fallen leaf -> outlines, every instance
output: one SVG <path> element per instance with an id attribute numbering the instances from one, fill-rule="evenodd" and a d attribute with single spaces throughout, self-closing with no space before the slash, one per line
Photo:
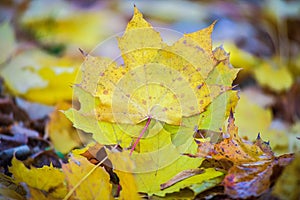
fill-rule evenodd
<path id="1" fill-rule="evenodd" d="M 260 60 L 251 54 L 244 50 L 237 47 L 234 43 L 230 41 L 226 41 L 223 45 L 225 49 L 227 49 L 230 54 L 230 61 L 233 66 L 238 68 L 242 68 L 243 70 L 242 69 L 241 73 L 248 73 L 252 72 L 254 67 L 260 62 Z M 244 71 L 246 72 L 243 72 Z"/>
<path id="2" fill-rule="evenodd" d="M 239 96 L 240 96 L 240 100 L 235 109 L 236 124 L 239 129 L 239 136 L 247 139 L 253 142 L 256 138 L 258 133 L 263 133 L 264 139 L 270 142 L 270 146 L 272 147 L 273 151 L 277 153 L 282 152 L 288 152 L 288 143 L 289 143 L 287 135 L 285 131 L 277 128 L 272 127 L 273 116 L 270 108 L 265 108 L 259 105 L 253 100 L 253 96 L 249 97 L 246 93 L 241 92 Z M 255 96 L 255 100 L 259 97 Z"/>
<path id="3" fill-rule="evenodd" d="M 59 101 L 72 99 L 72 90 L 69 85 L 74 81 L 76 75 L 78 62 L 70 57 L 66 57 L 58 58 L 47 54 L 37 49 L 33 49 L 20 53 L 9 62 L 1 69 L 0 74 L 4 77 L 6 85 L 11 92 L 16 95 L 31 101 L 49 104 L 53 104 Z"/>
<path id="4" fill-rule="evenodd" d="M 48 135 L 52 142 L 56 150 L 64 154 L 70 152 L 73 148 L 78 147 L 81 145 L 81 140 L 79 134 L 76 129 L 74 129 L 71 123 L 60 110 L 62 110 L 70 108 L 71 106 L 70 104 L 63 102 L 61 102 L 56 105 L 55 111 L 51 113 L 50 118 L 45 128 L 46 134 Z"/>
<path id="5" fill-rule="evenodd" d="M 84 157 L 75 155 L 73 159 L 70 159 L 68 164 L 63 164 L 62 168 L 65 175 L 67 183 L 68 191 L 71 197 L 75 199 L 113 199 L 112 192 L 112 186 L 109 181 L 109 176 L 105 170 L 101 167 L 96 166 L 92 164 Z"/>
<path id="6" fill-rule="evenodd" d="M 94 9 L 79 9 L 71 4 L 61 0 L 47 0 L 45 3 L 49 6 L 45 7 L 39 2 L 30 2 L 29 6 L 21 20 L 22 28 L 30 32 L 42 43 L 47 45 L 60 44 L 65 44 L 74 49 L 79 47 L 87 49 L 91 49 L 103 39 L 113 34 L 113 32 L 118 30 L 114 24 L 122 24 L 124 20 L 117 15 L 99 6 Z"/>
<path id="7" fill-rule="evenodd" d="M 275 60 L 268 61 L 264 61 L 255 68 L 254 69 L 254 74 L 256 79 L 261 86 L 267 87 L 276 92 L 280 92 L 288 90 L 292 85 L 293 83 L 293 79 L 292 74 L 291 74 L 286 66 L 280 66 L 282 65 L 276 63 L 276 58 L 273 59 Z"/>
<path id="8" fill-rule="evenodd" d="M 236 107 L 235 110 L 236 125 L 239 127 L 239 135 L 242 137 L 247 137 L 251 140 L 254 140 L 259 132 L 264 133 L 268 130 L 272 121 L 273 116 L 272 115 L 271 109 L 262 107 L 253 102 L 252 99 L 241 92 L 239 95 L 240 97 L 239 102 Z"/>
<path id="9" fill-rule="evenodd" d="M 211 35 L 214 24 L 202 30 L 193 33 L 185 34 L 180 39 L 170 46 L 163 42 L 161 37 L 143 17 L 135 6 L 133 19 L 128 23 L 125 33 L 118 39 L 118 43 L 124 63 L 120 64 L 104 57 L 94 57 L 83 52 L 85 60 L 82 66 L 82 77 L 77 80 L 73 88 L 74 92 L 80 103 L 80 109 L 73 108 L 65 111 L 66 116 L 71 120 L 76 128 L 92 133 L 95 140 L 104 145 L 118 145 L 125 153 L 130 149 L 130 154 L 135 166 L 127 173 L 133 173 L 137 183 L 138 191 L 152 195 L 163 196 L 193 184 L 184 180 L 164 190 L 160 190 L 160 184 L 164 183 L 183 170 L 194 169 L 200 165 L 203 159 L 189 157 L 181 154 L 190 153 L 195 153 L 197 146 L 194 140 L 193 135 L 197 129 L 214 127 L 220 131 L 223 127 L 230 110 L 236 103 L 238 98 L 231 85 L 239 70 L 232 68 L 229 62 L 229 56 L 221 46 L 212 51 Z M 113 157 L 114 153 L 108 154 L 109 159 L 116 170 L 128 172 L 126 166 L 118 164 L 119 156 Z M 214 172 L 204 173 L 200 182 L 207 178 L 213 179 L 221 175 L 221 172 Z M 215 123 L 211 117 L 219 116 Z M 191 178 L 194 185 L 197 178 Z"/>
<path id="10" fill-rule="evenodd" d="M 300 185 L 299 179 L 300 175 L 299 173 L 300 169 L 299 163 L 300 159 L 300 158 L 299 154 L 295 154 L 295 158 L 292 162 L 292 163 L 287 166 L 286 166 L 281 175 L 276 182 L 272 191 L 272 194 L 278 198 L 283 199 L 287 199 L 294 200 L 299 199 L 300 195 L 300 191 L 298 189 Z"/>
<path id="11" fill-rule="evenodd" d="M 41 168 L 36 168 L 32 167 L 29 169 L 20 161 L 13 157 L 12 161 L 12 165 L 13 166 L 9 167 L 9 171 L 13 174 L 14 179 L 17 183 L 24 182 L 29 186 L 43 191 L 47 193 L 51 196 L 55 198 L 63 198 L 67 192 L 66 188 L 64 184 L 65 175 L 58 168 L 54 168 L 51 164 L 51 166 L 44 166 Z"/>
<path id="12" fill-rule="evenodd" d="M 268 190 L 272 182 L 271 177 L 272 176 L 274 167 L 282 167 L 288 164 L 293 159 L 291 155 L 287 155 L 287 158 L 283 157 L 275 157 L 268 143 L 265 142 L 258 136 L 254 144 L 248 141 L 242 140 L 238 135 L 238 128 L 235 126 L 234 121 L 233 114 L 231 113 L 228 124 L 227 131 L 222 141 L 217 143 L 212 143 L 209 141 L 199 141 L 198 156 L 203 157 L 208 157 L 217 160 L 228 160 L 232 162 L 233 166 L 229 168 L 228 172 L 223 181 L 223 184 L 225 188 L 225 194 L 226 194 L 233 198 L 247 198 L 259 196 Z"/>

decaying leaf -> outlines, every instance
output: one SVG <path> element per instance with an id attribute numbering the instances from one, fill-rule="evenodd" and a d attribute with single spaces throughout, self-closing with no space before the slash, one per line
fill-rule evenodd
<path id="1" fill-rule="evenodd" d="M 28 186 L 41 190 L 45 192 L 51 197 L 58 198 L 62 198 L 66 195 L 67 189 L 64 184 L 64 182 L 65 176 L 61 170 L 52 166 L 44 166 L 41 168 L 36 168 L 32 167 L 29 169 L 20 161 L 15 158 L 14 157 L 12 161 L 12 165 L 9 169 L 10 171 L 13 175 L 14 180 L 19 183 L 21 182 L 25 182 Z"/>
<path id="2" fill-rule="evenodd" d="M 233 162 L 233 166 L 229 170 L 223 181 L 225 189 L 225 193 L 234 198 L 246 198 L 259 196 L 267 190 L 268 190 L 271 184 L 271 176 L 272 176 L 274 167 L 282 167 L 288 164 L 293 158 L 291 155 L 284 157 L 275 157 L 268 143 L 265 142 L 258 136 L 254 144 L 248 141 L 242 140 L 238 135 L 238 128 L 235 126 L 234 121 L 233 114 L 231 114 L 229 119 L 227 131 L 222 141 L 218 143 L 213 143 L 205 141 L 199 142 L 198 155 L 202 157 L 205 156 L 216 160 L 220 160 L 224 159 Z"/>

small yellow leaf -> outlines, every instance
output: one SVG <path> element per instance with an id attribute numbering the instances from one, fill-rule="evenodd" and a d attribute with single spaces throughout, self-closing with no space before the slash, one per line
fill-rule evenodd
<path id="1" fill-rule="evenodd" d="M 133 174 L 126 172 L 116 170 L 115 172 L 119 178 L 120 180 L 120 184 L 122 188 L 122 189 L 120 193 L 120 200 L 137 200 L 141 199 L 139 195 L 138 194 L 138 188 L 137 183 L 135 179 Z"/>
<path id="2" fill-rule="evenodd" d="M 115 24 L 121 25 L 124 20 L 118 15 L 106 9 L 96 8 L 98 9 L 80 9 L 72 4 L 69 3 L 62 0 L 56 0 L 54 4 L 52 0 L 46 0 L 42 3 L 39 1 L 32 1 L 21 19 L 22 28 L 27 30 L 34 34 L 34 35 L 41 43 L 46 45 L 61 44 L 66 44 L 69 48 L 78 49 L 78 47 L 85 49 L 92 49 L 100 41 L 111 35 L 116 29 Z M 51 5 L 44 7 L 44 4 Z"/>
<path id="3" fill-rule="evenodd" d="M 272 64 L 267 62 L 262 62 L 258 67 L 254 69 L 254 74 L 256 79 L 261 86 L 264 86 L 269 88 L 275 91 L 276 92 L 281 92 L 289 89 L 293 83 L 293 79 L 292 74 L 287 70 L 289 69 L 285 66 L 281 66 L 277 68 L 275 68 Z"/>
<path id="4" fill-rule="evenodd" d="M 61 198 L 65 196 L 67 191 L 64 182 L 65 176 L 60 169 L 56 168 L 52 166 L 43 166 L 42 168 L 38 168 L 32 167 L 30 169 L 26 168 L 24 164 L 20 161 L 13 157 L 12 161 L 12 165 L 13 166 L 9 167 L 9 171 L 13 174 L 14 179 L 19 183 L 24 182 L 29 186 L 46 192 L 51 196 L 55 198 Z"/>
<path id="5" fill-rule="evenodd" d="M 60 110 L 64 110 L 70 108 L 71 106 L 69 103 L 61 102 L 59 103 L 58 103 L 54 111 L 51 113 L 50 118 L 47 124 L 46 125 L 46 132 L 54 146 L 55 149 L 60 152 L 64 154 L 68 153 L 72 149 L 81 145 L 81 141 L 79 137 L 78 132 L 73 128 L 72 124 Z"/>
<path id="6" fill-rule="evenodd" d="M 239 132 L 240 136 L 244 137 L 248 137 L 250 140 L 254 140 L 257 136 L 257 134 L 261 132 L 264 136 L 266 131 L 269 127 L 271 123 L 272 119 L 272 113 L 270 109 L 265 109 L 252 102 L 251 99 L 242 93 L 240 93 L 240 99 L 235 111 L 236 124 L 239 128 Z"/>
<path id="7" fill-rule="evenodd" d="M 272 148 L 274 152 L 282 151 L 287 152 L 288 144 L 288 138 L 285 132 L 281 130 L 271 129 L 271 123 L 273 119 L 272 113 L 269 108 L 263 108 L 253 101 L 250 97 L 243 93 L 240 93 L 240 99 L 235 109 L 236 124 L 239 128 L 239 136 L 247 138 L 252 141 L 256 139 L 258 133 L 262 133 L 261 134 L 265 140 L 269 141 Z"/>
<path id="8" fill-rule="evenodd" d="M 254 68 L 255 67 L 257 66 L 260 61 L 260 60 L 251 54 L 239 48 L 232 42 L 225 42 L 224 47 L 230 54 L 230 61 L 233 66 L 238 68 L 242 68 L 244 72 L 245 71 L 248 72 L 252 72 Z"/>
<path id="9" fill-rule="evenodd" d="M 75 79 L 77 68 L 77 63 L 79 67 L 79 62 L 71 58 L 67 57 L 58 58 L 47 54 L 39 50 L 35 49 L 35 50 L 26 51 L 18 55 L 8 63 L 1 69 L 0 74 L 5 78 L 5 83 L 10 91 L 14 94 L 25 98 L 32 101 L 49 104 L 53 104 L 59 101 L 72 99 L 72 90 L 70 85 Z"/>
<path id="10" fill-rule="evenodd" d="M 107 172 L 102 167 L 98 167 L 90 163 L 85 157 L 79 156 L 74 156 L 74 158 L 70 159 L 68 164 L 63 164 L 62 168 L 64 173 L 66 177 L 67 185 L 69 192 L 74 190 L 72 194 L 72 198 L 77 199 L 87 199 L 85 200 L 92 199 L 98 200 L 107 199 L 113 199 L 112 194 L 112 186 L 109 181 L 109 176 Z M 92 171 L 86 178 L 84 177 Z M 94 166 L 95 167 L 97 168 L 93 171 Z"/>

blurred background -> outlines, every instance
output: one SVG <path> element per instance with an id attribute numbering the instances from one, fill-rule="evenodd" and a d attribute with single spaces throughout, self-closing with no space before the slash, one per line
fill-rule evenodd
<path id="1" fill-rule="evenodd" d="M 133 15 L 133 9 L 134 3 L 153 26 L 171 29 L 183 33 L 192 32 L 208 26 L 217 19 L 217 23 L 212 36 L 215 47 L 222 44 L 226 51 L 230 53 L 230 60 L 233 67 L 242 68 L 234 84 L 239 91 L 240 100 L 235 111 L 235 116 L 240 135 L 249 140 L 254 140 L 260 132 L 263 139 L 269 141 L 276 154 L 294 152 L 300 149 L 300 37 L 300 1 L 264 0 L 239 1 L 235 0 L 185 1 L 181 0 L 173 1 L 162 0 L 158 1 L 145 1 L 47 0 L 1 0 L 0 5 L 0 75 L 2 79 L 1 87 L 0 118 L 1 124 L 13 125 L 15 121 L 26 121 L 15 109 L 25 110 L 31 123 L 40 123 L 41 128 L 46 127 L 44 138 L 50 137 L 56 150 L 65 153 L 80 144 L 79 139 L 72 135 L 72 125 L 57 111 L 71 106 L 72 94 L 72 85 L 83 58 L 78 49 L 80 48 L 87 52 L 93 51 L 95 46 L 109 37 L 125 30 L 126 25 Z M 54 138 L 62 138 L 71 142 L 61 144 L 62 139 Z M 10 112 L 15 112 L 14 117 L 10 116 Z M 13 108 L 8 110 L 8 105 Z M 115 51 L 108 48 L 107 51 Z"/>

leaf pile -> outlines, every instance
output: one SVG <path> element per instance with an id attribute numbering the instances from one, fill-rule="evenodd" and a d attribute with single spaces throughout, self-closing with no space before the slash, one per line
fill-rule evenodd
<path id="1" fill-rule="evenodd" d="M 192 158 L 181 154 L 196 154 L 197 148 L 193 135 L 198 128 L 219 131 L 223 129 L 225 119 L 228 117 L 230 109 L 234 107 L 238 99 L 235 91 L 231 90 L 231 85 L 238 71 L 230 66 L 228 54 L 220 47 L 212 51 L 211 35 L 214 24 L 202 30 L 193 33 L 185 34 L 180 39 L 170 46 L 163 42 L 159 33 L 155 31 L 149 23 L 144 20 L 142 14 L 135 8 L 133 18 L 128 24 L 124 35 L 118 39 L 118 43 L 124 63 L 120 65 L 109 58 L 94 57 L 87 53 L 82 68 L 82 77 L 78 83 L 74 85 L 74 92 L 80 103 L 80 110 L 73 108 L 65 112 L 66 116 L 71 120 L 76 128 L 92 133 L 95 140 L 102 145 L 117 145 L 122 148 L 122 153 L 114 156 L 113 150 L 107 150 L 114 169 L 134 174 L 139 192 L 163 196 L 194 184 L 200 184 L 204 181 L 219 177 L 223 174 L 212 169 L 206 170 L 195 178 L 183 180 L 163 190 L 159 186 L 168 181 L 177 174 L 185 170 L 195 169 L 200 166 L 203 158 Z M 143 129 L 147 129 L 141 138 L 130 157 L 135 167 L 129 170 L 119 162 L 122 156 L 126 157 L 126 152 L 133 148 L 133 144 L 138 138 Z"/>

